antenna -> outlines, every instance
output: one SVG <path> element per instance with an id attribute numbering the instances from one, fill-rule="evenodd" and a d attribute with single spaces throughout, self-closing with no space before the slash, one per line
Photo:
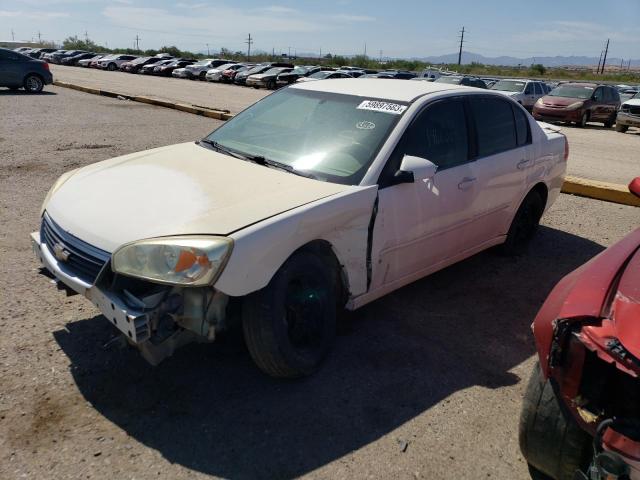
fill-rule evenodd
<path id="1" fill-rule="evenodd" d="M 463 26 L 461 31 L 460 40 L 459 50 L 458 61 L 457 65 L 461 65 L 461 61 L 463 48 L 464 40 L 465 27 Z"/>
<path id="2" fill-rule="evenodd" d="M 252 38 L 250 33 L 249 32 L 247 40 L 244 42 L 246 43 L 248 47 L 247 54 L 247 60 L 250 61 L 251 46 L 254 42 L 254 40 Z"/>

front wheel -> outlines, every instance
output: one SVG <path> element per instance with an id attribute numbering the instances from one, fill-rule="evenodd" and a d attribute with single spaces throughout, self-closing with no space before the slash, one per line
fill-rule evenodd
<path id="1" fill-rule="evenodd" d="M 606 128 L 611 128 L 616 122 L 615 117 L 616 119 L 615 114 L 603 123 Z"/>
<path id="2" fill-rule="evenodd" d="M 42 78 L 34 74 L 29 74 L 24 80 L 24 89 L 29 93 L 39 93 L 43 90 L 44 84 Z"/>
<path id="3" fill-rule="evenodd" d="M 507 255 L 512 256 L 524 253 L 530 241 L 533 237 L 536 231 L 545 206 L 542 198 L 539 193 L 535 191 L 531 191 L 522 202 L 515 215 L 507 234 L 507 238 L 502 246 L 502 252 Z"/>
<path id="4" fill-rule="evenodd" d="M 117 69 L 117 65 L 114 63 L 109 63 L 107 67 L 107 70 L 111 71 L 115 71 Z"/>
<path id="5" fill-rule="evenodd" d="M 623 125 L 617 122 L 615 128 L 616 132 L 625 133 L 628 129 L 629 128 L 628 125 Z"/>
<path id="6" fill-rule="evenodd" d="M 589 120 L 589 112 L 584 112 L 581 117 L 580 121 L 576 124 L 581 128 L 585 128 L 586 127 Z"/>
<path id="7" fill-rule="evenodd" d="M 576 470 L 585 470 L 589 464 L 592 453 L 591 446 L 591 438 L 581 430 L 573 418 L 563 410 L 550 382 L 542 377 L 540 365 L 536 362 L 525 393 L 519 427 L 519 441 L 521 450 L 528 464 L 531 477 L 535 480 L 573 480 Z"/>
<path id="8" fill-rule="evenodd" d="M 265 288 L 248 296 L 244 299 L 242 311 L 242 320 L 245 342 L 254 361 L 261 370 L 274 377 L 291 378 L 306 376 L 316 371 L 330 350 L 334 341 L 336 325 L 337 296 L 334 271 L 316 255 L 306 252 L 299 252 L 291 256 L 274 276 Z"/>

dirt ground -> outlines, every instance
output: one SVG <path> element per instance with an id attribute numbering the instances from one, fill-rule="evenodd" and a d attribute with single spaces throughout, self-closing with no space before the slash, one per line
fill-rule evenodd
<path id="1" fill-rule="evenodd" d="M 157 77 L 74 67 L 51 65 L 54 78 L 72 83 L 136 95 L 147 95 L 167 100 L 217 108 L 228 109 L 235 113 L 269 94 L 269 91 L 231 85 Z M 640 129 L 632 128 L 625 134 L 618 133 L 612 128 L 606 129 L 600 124 L 591 123 L 584 129 L 573 126 L 561 125 L 569 141 L 570 149 L 570 159 L 568 167 L 568 174 L 584 178 L 627 185 L 634 178 L 640 174 Z"/>
<path id="2" fill-rule="evenodd" d="M 176 111 L 50 87 L 47 94 L 34 96 L 0 90 L 0 306 L 0 479 L 84 478 L 147 479 L 237 478 L 396 479 L 468 479 L 491 478 L 518 480 L 529 478 L 517 444 L 517 427 L 522 393 L 535 357 L 529 324 L 548 292 L 561 277 L 639 225 L 640 209 L 562 195 L 546 216 L 528 255 L 513 259 L 486 252 L 408 286 L 352 314 L 342 326 L 333 353 L 318 374 L 304 381 L 284 382 L 267 378 L 253 365 L 239 337 L 231 333 L 215 344 L 186 347 L 156 368 L 148 366 L 134 350 L 105 346 L 114 335 L 113 327 L 82 296 L 67 297 L 40 274 L 27 235 L 38 228 L 40 203 L 56 177 L 66 170 L 125 153 L 200 138 L 218 125 L 213 120 Z"/>

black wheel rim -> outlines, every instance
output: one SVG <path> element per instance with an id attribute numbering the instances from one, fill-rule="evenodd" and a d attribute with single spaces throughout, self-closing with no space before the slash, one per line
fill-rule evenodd
<path id="1" fill-rule="evenodd" d="M 300 353 L 310 353 L 316 351 L 322 347 L 324 334 L 324 326 L 327 304 L 327 296 L 320 281 L 310 275 L 301 275 L 291 280 L 287 288 L 285 298 L 285 320 L 287 337 L 292 347 Z"/>

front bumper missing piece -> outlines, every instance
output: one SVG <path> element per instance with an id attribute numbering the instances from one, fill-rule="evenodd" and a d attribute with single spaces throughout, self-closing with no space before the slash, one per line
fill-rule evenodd
<path id="1" fill-rule="evenodd" d="M 90 300 L 100 311 L 121 333 L 129 344 L 139 349 L 143 357 L 152 365 L 156 365 L 169 356 L 178 348 L 194 341 L 205 342 L 212 342 L 215 338 L 216 331 L 222 328 L 228 297 L 220 292 L 209 289 L 201 295 L 192 288 L 180 293 L 172 293 L 171 298 L 179 297 L 180 312 L 166 310 L 166 302 L 156 303 L 159 294 L 151 295 L 143 300 L 132 297 L 128 303 L 119 295 L 111 291 L 100 281 L 109 265 L 108 261 L 98 276 L 94 284 L 90 284 L 76 275 L 54 256 L 40 238 L 40 232 L 32 232 L 31 239 L 33 251 L 46 270 L 53 276 L 58 288 L 67 290 L 68 294 L 78 293 Z M 165 328 L 162 334 L 158 333 L 160 319 L 167 323 L 166 313 L 171 313 L 170 318 L 173 327 L 170 332 Z M 139 305 L 139 309 L 131 307 L 131 300 Z M 151 305 L 144 305 L 148 299 Z M 163 293 L 164 299 L 168 295 Z"/>

